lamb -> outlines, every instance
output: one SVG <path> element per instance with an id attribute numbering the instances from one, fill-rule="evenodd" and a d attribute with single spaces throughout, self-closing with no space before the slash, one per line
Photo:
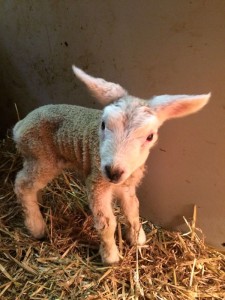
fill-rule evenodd
<path id="1" fill-rule="evenodd" d="M 95 227 L 101 239 L 100 252 L 103 264 L 111 264 L 119 262 L 119 254 L 114 237 L 116 222 L 111 203 L 114 198 L 118 199 L 127 221 L 126 238 L 131 245 L 144 245 L 146 237 L 139 219 L 139 202 L 136 195 L 136 188 L 140 183 L 144 173 L 146 160 L 152 147 L 156 144 L 158 137 L 158 129 L 168 119 L 180 117 L 197 112 L 208 102 L 211 94 L 195 95 L 178 95 L 174 96 L 166 95 L 156 96 L 149 100 L 145 100 L 129 95 L 127 91 L 118 84 L 108 82 L 100 78 L 92 77 L 73 65 L 74 73 L 87 87 L 98 100 L 106 105 L 103 111 L 99 110 L 64 104 L 56 105 L 48 105 L 37 108 L 16 124 L 13 130 L 13 137 L 24 160 L 22 170 L 18 172 L 15 182 L 15 192 L 24 210 L 25 224 L 32 236 L 39 239 L 44 236 L 46 226 L 38 205 L 39 191 L 45 187 L 50 181 L 65 169 L 74 169 L 79 177 L 87 185 L 89 203 L 93 214 Z"/>

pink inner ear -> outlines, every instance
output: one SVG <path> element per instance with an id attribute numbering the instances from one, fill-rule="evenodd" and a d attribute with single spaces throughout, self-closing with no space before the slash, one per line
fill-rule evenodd
<path id="1" fill-rule="evenodd" d="M 175 103 L 171 105 L 168 109 L 168 112 L 171 117 L 182 117 L 182 116 L 190 113 L 190 111 L 192 111 L 193 104 L 190 102 L 182 102 L 180 103 Z"/>
<path id="2" fill-rule="evenodd" d="M 158 99 L 153 99 L 153 104 L 155 107 L 157 114 L 159 118 L 163 122 L 168 119 L 172 118 L 176 118 L 183 117 L 190 114 L 194 113 L 198 111 L 206 105 L 210 96 L 210 94 L 206 95 L 202 95 L 190 96 L 186 95 L 176 96 L 170 96 L 166 95 L 165 98 L 163 96 L 159 96 Z"/>

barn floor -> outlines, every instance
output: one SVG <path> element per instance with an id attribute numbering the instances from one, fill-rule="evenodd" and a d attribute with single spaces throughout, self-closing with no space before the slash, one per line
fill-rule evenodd
<path id="1" fill-rule="evenodd" d="M 147 234 L 147 244 L 142 247 L 129 247 L 123 239 L 124 220 L 118 207 L 115 207 L 119 225 L 116 234 L 121 256 L 121 264 L 112 267 L 102 266 L 98 252 L 99 239 L 93 227 L 93 220 L 87 205 L 85 188 L 75 182 L 71 173 L 65 173 L 46 188 L 43 194 L 42 210 L 45 217 L 48 229 L 48 235 L 45 241 L 37 241 L 30 237 L 23 224 L 23 218 L 20 206 L 16 201 L 13 191 L 13 183 L 16 173 L 21 167 L 21 159 L 17 153 L 11 140 L 8 138 L 0 143 L 0 299 L 14 299 L 18 300 L 35 299 L 64 299 L 154 299 L 159 300 L 176 299 L 225 299 L 225 255 L 207 247 L 199 236 L 199 231 L 195 227 L 195 220 L 187 224 L 187 234 L 182 234 L 168 231 L 158 228 L 143 220 L 145 230 Z"/>

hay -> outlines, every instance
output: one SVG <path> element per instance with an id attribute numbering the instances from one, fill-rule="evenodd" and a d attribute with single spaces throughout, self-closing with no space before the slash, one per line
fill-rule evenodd
<path id="1" fill-rule="evenodd" d="M 93 227 L 93 220 L 86 202 L 86 192 L 83 186 L 75 182 L 71 173 L 65 173 L 46 188 L 43 197 L 42 209 L 48 226 L 48 238 L 44 241 L 37 241 L 30 237 L 23 225 L 23 219 L 20 206 L 16 201 L 13 191 L 13 181 L 16 173 L 21 166 L 21 160 L 16 152 L 11 140 L 8 138 L 0 144 L 0 178 L 1 182 L 0 189 L 0 299 L 15 299 L 19 300 L 34 299 L 120 299 L 155 299 L 159 300 L 176 299 L 225 299 L 225 256 L 218 252 L 205 246 L 203 240 L 199 238 L 195 226 L 195 216 L 192 224 L 187 223 L 188 232 L 184 234 L 168 231 L 155 227 L 148 222 L 144 221 L 144 227 L 147 234 L 147 244 L 142 247 L 130 247 L 122 240 L 124 223 L 118 207 L 115 207 L 119 222 L 116 236 L 122 259 L 119 265 L 111 267 L 102 266 L 98 252 L 99 239 Z"/>

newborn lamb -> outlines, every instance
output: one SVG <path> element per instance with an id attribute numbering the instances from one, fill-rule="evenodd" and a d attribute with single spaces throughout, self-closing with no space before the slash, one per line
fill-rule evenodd
<path id="1" fill-rule="evenodd" d="M 103 111 L 71 105 L 47 105 L 34 110 L 16 124 L 13 130 L 13 136 L 18 148 L 24 159 L 23 168 L 16 176 L 15 185 L 15 192 L 24 210 L 26 227 L 35 238 L 42 238 L 45 233 L 45 223 L 40 211 L 37 198 L 38 192 L 65 169 L 74 169 L 78 177 L 84 181 L 87 187 L 89 202 L 94 218 L 95 226 L 101 238 L 100 252 L 103 263 L 112 264 L 119 261 L 119 255 L 114 236 L 116 225 L 116 221 L 112 208 L 113 197 L 119 200 L 127 222 L 127 240 L 132 244 L 144 245 L 146 239 L 145 234 L 139 220 L 139 204 L 136 194 L 136 188 L 144 175 L 145 163 L 151 149 L 158 139 L 158 129 L 167 119 L 181 117 L 196 112 L 202 108 L 208 101 L 210 94 L 189 96 L 185 95 L 172 96 L 168 95 L 156 96 L 149 100 L 140 99 L 130 95 L 120 85 L 90 76 L 78 68 L 73 66 L 74 73 L 87 87 L 98 100 L 106 105 Z"/>

